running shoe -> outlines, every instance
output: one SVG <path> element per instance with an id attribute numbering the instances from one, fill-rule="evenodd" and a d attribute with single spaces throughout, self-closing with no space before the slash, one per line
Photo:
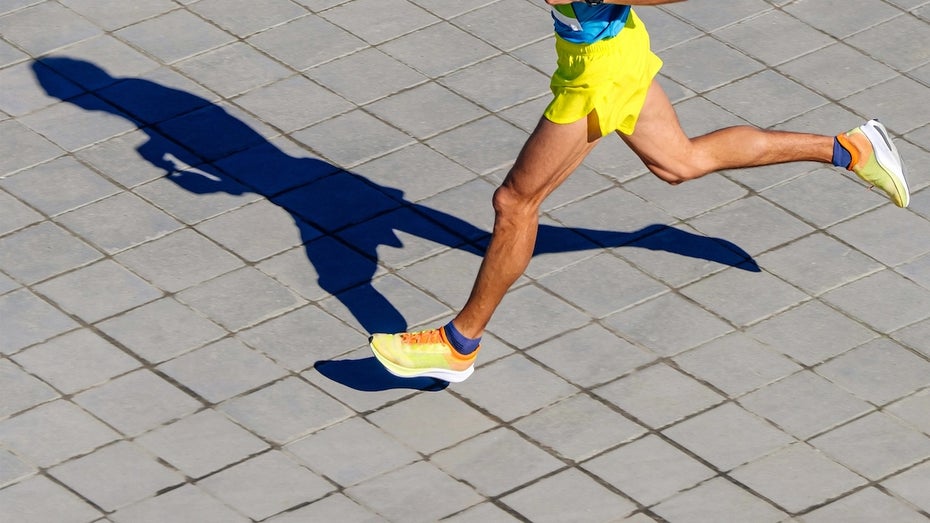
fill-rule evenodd
<path id="1" fill-rule="evenodd" d="M 394 334 L 373 334 L 370 339 L 370 346 L 375 356 L 391 374 L 402 378 L 430 377 L 450 382 L 462 382 L 474 372 L 474 364 L 478 351 L 465 355 L 460 354 L 450 345 L 442 328 L 417 332 Z"/>
<path id="2" fill-rule="evenodd" d="M 879 122 L 873 119 L 850 131 L 836 136 L 839 141 L 851 154 L 852 160 L 848 169 L 857 174 L 861 179 L 885 192 L 898 207 L 907 207 L 909 203 L 909 193 L 900 156 L 885 127 Z"/>

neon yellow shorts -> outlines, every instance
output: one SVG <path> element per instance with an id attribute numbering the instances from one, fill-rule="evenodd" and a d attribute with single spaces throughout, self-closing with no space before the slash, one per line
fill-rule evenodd
<path id="1" fill-rule="evenodd" d="M 574 44 L 556 36 L 556 48 L 558 59 L 558 67 L 551 80 L 551 89 L 555 97 L 545 111 L 544 116 L 552 122 L 562 124 L 571 123 L 587 117 L 593 110 L 597 113 L 602 137 L 616 130 L 628 135 L 633 132 L 650 85 L 663 64 L 661 59 L 650 50 L 649 36 L 644 24 L 632 11 L 626 24 L 616 37 L 591 44 Z"/>

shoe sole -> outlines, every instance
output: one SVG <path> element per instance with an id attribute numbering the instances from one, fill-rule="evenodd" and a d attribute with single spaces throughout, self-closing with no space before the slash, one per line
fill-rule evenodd
<path id="1" fill-rule="evenodd" d="M 909 190 L 903 172 L 903 165 L 896 147 L 890 138 L 884 125 L 875 120 L 871 120 L 861 127 L 862 131 L 873 145 L 877 163 L 890 174 L 898 194 L 902 200 L 902 207 L 907 207 L 909 203 Z M 880 144 L 884 143 L 886 147 L 875 147 L 876 143 Z"/>
<path id="2" fill-rule="evenodd" d="M 474 371 L 473 365 L 462 371 L 455 371 L 447 369 L 432 368 L 424 369 L 411 369 L 400 366 L 386 359 L 370 344 L 373 353 L 376 358 L 385 368 L 390 373 L 395 376 L 402 378 L 412 378 L 427 377 L 441 380 L 452 383 L 458 383 L 463 381 L 469 377 Z"/>

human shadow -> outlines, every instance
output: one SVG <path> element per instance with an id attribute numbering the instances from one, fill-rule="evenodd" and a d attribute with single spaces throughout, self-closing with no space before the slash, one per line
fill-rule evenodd
<path id="1" fill-rule="evenodd" d="M 448 247 L 480 255 L 490 233 L 443 211 L 407 200 L 401 190 L 381 184 L 317 158 L 291 156 L 220 105 L 186 91 L 141 78 L 113 76 L 93 63 L 70 57 L 50 57 L 34 60 L 31 70 L 47 94 L 89 111 L 104 112 L 127 119 L 148 137 L 137 149 L 139 156 L 165 172 L 165 178 L 194 194 L 225 193 L 235 195 L 254 193 L 287 210 L 300 234 L 306 257 L 316 272 L 319 288 L 338 299 L 367 332 L 400 332 L 409 327 L 401 312 L 372 284 L 379 260 L 377 249 L 381 246 L 403 247 L 398 231 Z M 681 229 L 656 224 L 631 232 L 609 231 L 541 225 L 534 254 L 554 253 L 625 246 L 661 250 L 753 271 L 760 270 L 749 254 L 726 240 L 698 235 Z M 371 358 L 317 363 L 317 370 L 332 379 L 361 390 L 407 387 L 436 390 L 434 381 L 396 380 Z"/>

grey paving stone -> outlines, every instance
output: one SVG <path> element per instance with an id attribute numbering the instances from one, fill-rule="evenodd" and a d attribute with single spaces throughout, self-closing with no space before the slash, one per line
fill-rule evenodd
<path id="1" fill-rule="evenodd" d="M 876 210 L 831 228 L 830 232 L 864 253 L 891 266 L 895 266 L 927 253 L 930 249 L 927 245 L 930 240 L 930 223 L 911 213 L 894 213 L 897 208 L 887 205 Z"/>
<path id="2" fill-rule="evenodd" d="M 4 85 L 4 89 L 0 96 L 0 109 L 12 116 L 21 116 L 56 103 L 61 100 L 53 96 L 49 95 L 36 78 L 40 73 L 45 84 L 54 85 L 55 92 L 64 97 L 70 97 L 75 96 L 83 92 L 81 88 L 51 70 L 40 62 L 23 62 L 0 70 L 0 81 Z"/>
<path id="3" fill-rule="evenodd" d="M 176 66 L 179 70 L 199 83 L 227 98 L 244 93 L 260 86 L 266 85 L 291 75 L 290 70 L 245 43 L 237 42 L 179 61 Z"/>
<path id="4" fill-rule="evenodd" d="M 119 188 L 70 157 L 64 157 L 19 173 L 13 176 L 0 180 L 0 185 L 6 190 L 47 215 L 56 215 L 118 193 Z M 56 190 L 47 190 L 54 186 Z"/>
<path id="5" fill-rule="evenodd" d="M 919 98 L 924 94 L 924 85 L 904 76 L 899 76 L 887 82 L 874 86 L 844 99 L 843 104 L 865 117 L 880 118 L 893 134 L 905 134 L 923 126 L 930 122 L 930 109 L 919 102 Z"/>
<path id="6" fill-rule="evenodd" d="M 512 420 L 530 413 L 574 394 L 578 389 L 519 354 L 513 355 L 494 362 L 483 367 L 468 381 L 457 386 L 456 391 L 485 410 L 504 420 Z"/>
<path id="7" fill-rule="evenodd" d="M 930 454 L 930 437 L 904 425 L 889 415 L 880 412 L 876 412 L 811 440 L 811 444 L 842 464 L 871 480 L 876 480 L 925 460 Z"/>
<path id="8" fill-rule="evenodd" d="M 38 291 L 60 305 L 63 309 L 76 315 L 89 322 L 95 322 L 156 299 L 162 296 L 162 292 L 147 283 L 121 266 L 110 260 L 105 260 L 48 281 L 36 287 Z M 95 300 L 96 296 L 106 296 L 107 300 Z"/>
<path id="9" fill-rule="evenodd" d="M 211 403 L 217 403 L 282 377 L 286 371 L 261 354 L 248 348 L 235 338 L 227 338 L 183 355 L 160 365 L 158 369 L 184 385 Z"/>
<path id="10" fill-rule="evenodd" d="M 169 148 L 165 139 L 152 130 L 146 132 L 133 131 L 81 150 L 75 153 L 75 157 L 92 166 L 104 174 L 110 179 L 128 188 L 165 176 L 165 171 L 140 157 L 137 149 L 150 141 L 165 144 L 159 147 L 166 150 Z"/>
<path id="11" fill-rule="evenodd" d="M 576 469 L 570 469 L 503 497 L 502 501 L 515 509 L 522 515 L 533 521 L 544 522 L 558 522 L 567 521 L 588 522 L 614 520 L 635 510 L 636 506 L 628 500 L 612 492 Z"/>
<path id="12" fill-rule="evenodd" d="M 836 170 L 831 168 L 824 168 L 803 175 L 764 192 L 763 197 L 791 211 L 806 221 L 822 229 L 861 214 L 886 202 L 886 198 L 878 193 L 866 191 L 861 183 L 851 181 L 850 177 L 842 175 Z M 829 200 L 823 196 L 829 194 Z"/>
<path id="13" fill-rule="evenodd" d="M 656 356 L 632 344 L 597 325 L 589 325 L 532 348 L 527 353 L 548 367 L 564 379 L 583 387 L 589 387 L 604 383 L 631 371 L 654 360 Z"/>
<path id="14" fill-rule="evenodd" d="M 5 138 L 0 144 L 0 173 L 6 175 L 56 157 L 63 153 L 62 149 L 41 135 L 33 131 L 18 121 L 14 120 L 0 121 L 0 130 Z"/>
<path id="15" fill-rule="evenodd" d="M 199 482 L 200 486 L 224 502 L 252 519 L 264 519 L 283 511 L 321 498 L 334 489 L 330 483 L 295 462 L 279 451 L 271 451 L 213 475 Z"/>
<path id="16" fill-rule="evenodd" d="M 916 322 L 925 319 L 930 308 L 930 291 L 919 286 L 890 271 L 885 270 L 839 288 L 824 295 L 823 299 L 871 326 L 880 332 L 887 333 Z M 869 298 L 863 300 L 863 295 Z"/>
<path id="17" fill-rule="evenodd" d="M 3 397 L 3 401 L 0 405 L 0 417 L 7 417 L 13 414 L 60 397 L 56 391 L 43 382 L 25 372 L 13 363 L 5 359 L 0 359 L 0 384 L 0 397 Z"/>
<path id="18" fill-rule="evenodd" d="M 130 442 L 121 441 L 88 455 L 55 467 L 49 470 L 50 475 L 106 511 L 112 511 L 152 496 L 164 488 L 181 484 L 185 480 L 182 476 L 162 465 Z"/>
<path id="19" fill-rule="evenodd" d="M 11 276 L 27 284 L 32 284 L 72 269 L 85 265 L 103 257 L 98 251 L 51 222 L 42 222 L 0 239 L 0 267 Z"/>
<path id="20" fill-rule="evenodd" d="M 811 301 L 756 325 L 747 330 L 747 334 L 804 365 L 813 365 L 824 361 L 875 338 L 876 333 L 818 301 Z"/>
<path id="21" fill-rule="evenodd" d="M 722 478 L 717 477 L 667 500 L 652 508 L 653 512 L 672 523 L 684 522 L 703 523 L 742 520 L 764 523 L 773 523 L 777 521 L 784 521 L 785 514 L 747 491 Z"/>
<path id="22" fill-rule="evenodd" d="M 11 232 L 21 228 L 43 220 L 43 216 L 28 206 L 24 204 L 4 191 L 0 191 L 0 234 Z"/>
<path id="23" fill-rule="evenodd" d="M 131 119 L 117 108 L 90 94 L 86 94 L 69 100 L 65 103 L 56 104 L 20 118 L 20 121 L 67 151 L 75 151 L 82 148 L 108 139 L 136 128 Z"/>
<path id="24" fill-rule="evenodd" d="M 363 40 L 316 15 L 309 15 L 270 29 L 249 38 L 247 42 L 297 70 L 303 70 L 349 54 L 367 47 Z M 326 45 L 307 45 L 309 35 L 313 35 L 314 40 Z"/>
<path id="25" fill-rule="evenodd" d="M 885 412 L 893 414 L 904 421 L 909 423 L 925 433 L 930 434 L 930 419 L 926 417 L 927 408 L 930 407 L 930 391 L 923 390 L 905 398 L 885 408 Z"/>
<path id="26" fill-rule="evenodd" d="M 930 483 L 930 464 L 925 463 L 883 482 L 884 486 L 925 512 L 930 508 L 930 492 L 927 488 Z"/>
<path id="27" fill-rule="evenodd" d="M 780 248 L 762 255 L 756 260 L 766 270 L 813 295 L 817 295 L 855 280 L 881 269 L 882 265 L 846 244 L 841 243 L 835 239 L 822 233 L 817 233 L 798 240 Z"/>
<path id="28" fill-rule="evenodd" d="M 350 168 L 356 165 L 399 149 L 413 143 L 412 139 L 403 133 L 376 119 L 364 112 L 357 110 L 333 118 L 292 134 L 293 138 L 318 152 L 341 168 Z M 341 138 L 348 132 L 356 138 L 348 141 Z"/>
<path id="29" fill-rule="evenodd" d="M 14 355 L 13 359 L 27 370 L 66 394 L 71 394 L 102 383 L 115 376 L 137 368 L 140 364 L 139 362 L 90 330 L 80 329 L 63 335 Z"/>
<path id="30" fill-rule="evenodd" d="M 728 470 L 768 454 L 793 442 L 793 438 L 733 403 L 727 403 L 666 429 L 663 433 L 721 470 Z"/>
<path id="31" fill-rule="evenodd" d="M 658 205 L 673 216 L 684 219 L 698 215 L 743 197 L 747 194 L 746 190 L 725 178 L 720 176 L 708 176 L 693 181 L 684 187 L 672 186 L 650 174 L 640 177 L 625 184 L 625 188 L 647 200 Z"/>
<path id="32" fill-rule="evenodd" d="M 4 33 L 4 38 L 20 47 L 32 55 L 40 55 L 58 48 L 99 34 L 101 30 L 85 19 L 59 4 L 43 2 L 0 18 L 0 32 Z M 47 31 L 47 27 L 56 27 L 55 31 Z"/>
<path id="33" fill-rule="evenodd" d="M 50 55 L 52 59 L 42 62 L 51 66 L 61 75 L 89 90 L 100 89 L 117 82 L 119 77 L 133 77 L 147 73 L 158 68 L 158 63 L 121 41 L 108 35 L 101 35 L 58 50 Z M 95 75 L 87 74 L 87 69 L 94 66 L 104 70 L 106 74 Z M 62 99 L 69 98 L 56 91 L 55 96 Z M 46 79 L 42 76 L 43 85 Z M 56 58 L 65 58 L 57 61 Z M 151 5 L 157 5 L 156 1 Z"/>
<path id="34" fill-rule="evenodd" d="M 771 70 L 767 70 L 760 73 L 719 88 L 705 95 L 711 101 L 751 123 L 762 128 L 766 128 L 802 114 L 827 103 L 827 100 L 809 89 Z"/>
<path id="35" fill-rule="evenodd" d="M 644 346 L 659 356 L 672 356 L 726 334 L 733 330 L 729 324 L 676 294 L 668 293 L 655 299 L 603 319 L 602 324 L 624 338 Z M 680 320 L 671 324 L 666 320 L 670 317 L 675 317 Z"/>
<path id="36" fill-rule="evenodd" d="M 386 433 L 359 417 L 354 417 L 324 429 L 312 435 L 288 444 L 284 449 L 295 456 L 313 470 L 345 487 L 355 485 L 409 465 L 419 459 L 418 454 Z"/>
<path id="37" fill-rule="evenodd" d="M 357 174 L 384 187 L 404 187 L 404 198 L 409 201 L 418 202 L 441 193 L 446 190 L 458 187 L 472 179 L 475 175 L 459 165 L 421 144 L 415 144 L 354 168 Z M 490 199 L 487 204 L 490 208 Z"/>
<path id="38" fill-rule="evenodd" d="M 157 0 L 141 5 L 136 5 L 114 0 L 105 1 L 83 0 L 67 0 L 62 3 L 72 10 L 91 20 L 96 24 L 107 30 L 114 30 L 119 28 L 168 11 L 176 7 L 173 3 L 167 0 Z"/>
<path id="39" fill-rule="evenodd" d="M 497 506 L 489 502 L 485 502 L 470 508 L 451 517 L 444 519 L 445 522 L 450 523 L 511 523 L 519 521 L 516 517 L 506 512 Z"/>
<path id="40" fill-rule="evenodd" d="M 58 217 L 56 221 L 96 245 L 109 255 L 132 247 L 140 243 L 155 239 L 168 234 L 182 227 L 180 223 L 132 193 L 125 192 L 67 213 Z"/>
<path id="41" fill-rule="evenodd" d="M 675 494 L 714 476 L 713 471 L 655 435 L 650 435 L 588 461 L 583 467 L 643 505 L 652 505 Z"/>
<path id="42" fill-rule="evenodd" d="M 53 520 L 63 523 L 84 523 L 95 521 L 102 513 L 63 487 L 43 476 L 36 476 L 11 486 L 0 491 L 0 507 L 4 515 L 24 523 L 41 523 Z"/>
<path id="43" fill-rule="evenodd" d="M 384 52 L 416 70 L 433 78 L 439 77 L 496 55 L 500 52 L 485 42 L 447 22 L 440 22 L 378 46 Z"/>
<path id="44" fill-rule="evenodd" d="M 489 330 L 502 339 L 524 349 L 567 330 L 584 325 L 588 322 L 587 316 L 565 302 L 534 286 L 530 285 L 510 292 L 504 299 L 497 313 L 489 325 Z"/>
<path id="45" fill-rule="evenodd" d="M 135 442 L 167 462 L 189 477 L 199 478 L 267 449 L 267 444 L 215 411 L 208 409 L 189 416 L 171 424 L 149 432 L 136 439 Z"/>
<path id="46" fill-rule="evenodd" d="M 478 436 L 452 448 L 433 455 L 431 461 L 454 477 L 468 482 L 484 495 L 495 496 L 555 471 L 562 466 L 561 462 L 523 439 L 511 430 L 500 428 Z"/>
<path id="47" fill-rule="evenodd" d="M 365 104 L 426 81 L 427 77 L 410 67 L 384 53 L 381 49 L 367 48 L 358 52 L 306 70 L 305 75 L 346 99 L 359 105 Z M 358 82 L 356 76 L 357 71 L 368 71 L 380 78 L 378 82 Z M 391 44 L 387 44 L 381 47 L 387 51 Z M 425 31 L 418 31 L 412 35 L 420 35 Z M 415 46 L 414 51 L 419 51 L 421 47 Z M 448 54 L 445 58 L 452 58 Z"/>
<path id="48" fill-rule="evenodd" d="M 668 225 L 676 220 L 654 205 L 622 189 L 613 188 L 549 213 L 554 218 L 566 225 L 598 230 L 616 231 L 630 234 L 625 240 L 630 242 L 651 232 L 656 225 Z M 616 212 L 619 207 L 623 212 Z"/>
<path id="49" fill-rule="evenodd" d="M 903 503 L 881 492 L 872 486 L 850 496 L 843 498 L 804 516 L 804 521 L 812 523 L 827 523 L 835 521 L 842 521 L 852 523 L 864 523 L 886 518 L 903 523 L 917 523 L 926 521 L 925 517 Z"/>
<path id="50" fill-rule="evenodd" d="M 464 402 L 449 394 L 439 393 L 435 394 L 420 394 L 390 406 L 381 409 L 367 416 L 368 420 L 418 452 L 428 455 L 451 446 L 492 428 L 496 425 L 492 420 Z"/>
<path id="51" fill-rule="evenodd" d="M 312 239 L 319 234 L 311 227 L 303 223 L 295 223 L 294 217 L 266 200 L 261 200 L 241 208 L 200 223 L 196 228 L 203 234 L 250 262 L 255 262 L 279 253 Z M 242 230 L 249 230 L 249 235 L 243 235 Z"/>
<path id="52" fill-rule="evenodd" d="M 662 58 L 666 65 L 665 74 L 692 90 L 699 92 L 706 92 L 759 71 L 763 66 L 758 62 L 714 39 L 707 37 L 701 37 L 688 43 L 665 51 Z"/>
<path id="53" fill-rule="evenodd" d="M 245 522 L 249 520 L 195 486 L 185 485 L 179 488 L 121 509 L 108 516 L 116 523 L 157 523 L 170 520 L 179 523 L 234 523 Z"/>
<path id="54" fill-rule="evenodd" d="M 865 479 L 826 457 L 815 449 L 799 443 L 735 470 L 732 475 L 736 479 L 792 513 L 798 513 L 838 497 L 866 483 Z"/>
<path id="55" fill-rule="evenodd" d="M 0 352 L 11 354 L 25 347 L 40 342 L 78 326 L 76 322 L 26 289 L 21 289 L 0 297 L 0 329 L 4 334 L 0 339 Z"/>
<path id="56" fill-rule="evenodd" d="M 267 439 L 277 443 L 285 443 L 343 420 L 354 414 L 348 408 L 299 379 L 290 377 L 245 396 L 231 400 L 219 406 L 225 413 L 241 424 Z"/>
<path id="57" fill-rule="evenodd" d="M 834 42 L 832 38 L 781 11 L 770 11 L 755 17 L 749 18 L 714 32 L 719 37 L 767 64 L 776 65 L 817 50 Z"/>
<path id="58" fill-rule="evenodd" d="M 188 229 L 184 229 L 154 241 L 121 253 L 115 259 L 166 291 L 177 292 L 233 270 L 244 265 L 241 261 L 202 235 Z"/>
<path id="59" fill-rule="evenodd" d="M 340 521 L 346 523 L 382 523 L 386 521 L 342 494 L 338 493 L 327 497 L 296 510 L 284 513 L 267 521 L 271 523 L 299 523 L 309 521 Z"/>
<path id="60" fill-rule="evenodd" d="M 139 356 L 154 364 L 162 362 L 224 336 L 226 331 L 171 298 L 164 298 L 133 310 L 125 314 L 98 324 L 99 328 Z"/>
<path id="61" fill-rule="evenodd" d="M 298 130 L 354 108 L 353 104 L 302 76 L 291 76 L 262 87 L 253 89 L 236 100 L 236 104 L 259 116 L 263 121 L 287 132 Z M 251 74 L 252 67 L 248 67 L 245 71 L 240 71 L 239 75 Z M 213 65 L 207 64 L 205 70 Z"/>
<path id="62" fill-rule="evenodd" d="M 115 36 L 152 55 L 164 63 L 173 63 L 198 53 L 221 46 L 234 40 L 233 36 L 219 29 L 186 10 L 175 10 L 116 31 Z M 167 39 L 162 36 L 170 33 L 174 38 Z"/>
<path id="63" fill-rule="evenodd" d="M 902 397 L 925 386 L 930 380 L 930 363 L 892 341 L 883 338 L 871 342 L 848 352 L 816 368 L 817 372 L 834 382 L 875 404 L 881 405 Z"/>
<path id="64" fill-rule="evenodd" d="M 535 9 L 541 9 L 545 7 L 531 2 L 533 8 L 527 6 L 525 0 L 505 0 L 499 5 L 490 4 L 461 15 L 452 21 L 455 25 L 481 39 L 492 46 L 508 51 L 550 36 L 552 32 L 552 24 L 549 18 Z"/>
<path id="65" fill-rule="evenodd" d="M 5 66 L 12 64 L 25 59 L 27 55 L 11 45 L 5 42 L 0 45 L 0 65 Z"/>
<path id="66" fill-rule="evenodd" d="M 50 467 L 76 456 L 88 453 L 95 449 L 120 438 L 119 434 L 68 401 L 58 400 L 29 410 L 19 415 L 0 422 L 0 439 L 5 447 L 9 448 L 32 463 L 44 468 Z"/>
<path id="67" fill-rule="evenodd" d="M 179 300 L 202 312 L 208 317 L 230 330 L 239 330 L 300 306 L 304 303 L 298 296 L 269 277 L 254 269 L 247 267 L 229 273 L 181 292 L 177 296 Z"/>
<path id="68" fill-rule="evenodd" d="M 674 362 L 684 371 L 724 392 L 730 397 L 737 397 L 781 379 L 800 370 L 800 366 L 765 345 L 742 333 L 735 332 L 675 357 Z"/>
<path id="69" fill-rule="evenodd" d="M 575 462 L 581 462 L 612 447 L 639 437 L 645 432 L 644 428 L 619 414 L 602 403 L 586 395 L 579 394 L 558 402 L 516 422 L 513 426 L 542 445 Z"/>
<path id="70" fill-rule="evenodd" d="M 654 428 L 664 427 L 685 417 L 720 403 L 725 399 L 711 389 L 663 363 L 659 363 L 596 389 L 595 393 L 628 413 L 638 420 Z"/>
<path id="71" fill-rule="evenodd" d="M 758 197 L 749 197 L 732 203 L 691 220 L 689 224 L 705 234 L 723 238 L 737 245 L 750 254 L 755 255 L 776 247 L 812 232 L 812 228 Z"/>
<path id="72" fill-rule="evenodd" d="M 74 397 L 73 401 L 107 423 L 129 436 L 135 436 L 170 421 L 181 418 L 199 409 L 203 405 L 149 370 L 142 369 L 81 393 Z"/>
<path id="73" fill-rule="evenodd" d="M 927 276 L 930 272 L 927 270 L 930 265 L 930 255 L 924 255 L 917 259 L 904 265 L 897 267 L 896 271 L 919 284 L 925 288 L 930 288 L 930 278 Z"/>
<path id="74" fill-rule="evenodd" d="M 428 462 L 416 462 L 401 469 L 378 477 L 350 488 L 346 490 L 346 495 L 382 515 L 388 520 L 435 521 L 445 516 L 459 512 L 481 501 L 482 497 L 470 487 L 453 479 Z M 423 496 L 424 490 L 436 494 L 431 496 Z"/>
<path id="75" fill-rule="evenodd" d="M 444 77 L 441 82 L 451 89 L 483 107 L 495 112 L 544 95 L 548 94 L 547 81 L 549 77 L 507 55 L 502 55 L 473 65 Z M 503 84 L 489 83 L 487 78 L 498 78 Z M 510 84 L 514 87 L 503 87 Z"/>
<path id="76" fill-rule="evenodd" d="M 369 104 L 365 109 L 377 117 L 397 127 L 418 139 L 425 139 L 486 115 L 486 111 L 448 88 L 438 84 L 429 82 Z"/>
<path id="77" fill-rule="evenodd" d="M 803 440 L 807 439 L 873 410 L 872 406 L 825 379 L 809 371 L 804 371 L 761 389 L 740 399 L 739 404 L 760 416 L 765 417 L 787 432 Z"/>
<path id="78" fill-rule="evenodd" d="M 600 254 L 539 280 L 540 284 L 579 307 L 595 318 L 603 318 L 628 307 L 666 293 L 669 289 L 664 285 L 647 276 L 623 260 L 609 254 Z"/>
<path id="79" fill-rule="evenodd" d="M 883 63 L 843 43 L 835 43 L 779 66 L 778 70 L 831 99 L 841 99 L 872 86 L 891 79 L 896 75 L 895 71 Z M 823 74 L 824 69 L 835 67 L 837 63 L 845 66 L 843 76 Z"/>
<path id="80" fill-rule="evenodd" d="M 801 2 L 784 7 L 786 11 L 803 21 L 827 33 L 840 38 L 846 37 L 863 29 L 862 21 L 850 13 L 835 13 L 831 6 L 815 2 Z M 883 21 L 899 15 L 900 11 L 890 6 L 875 6 L 869 21 L 871 25 L 876 25 Z M 855 0 L 848 4 L 851 9 L 864 8 L 870 4 L 862 0 Z"/>
<path id="81" fill-rule="evenodd" d="M 306 10 L 287 0 L 262 0 L 257 2 L 245 0 L 233 1 L 223 1 L 209 0 L 205 2 L 197 2 L 191 5 L 192 10 L 226 30 L 240 37 L 244 37 L 249 35 L 281 24 L 307 14 Z"/>
<path id="82" fill-rule="evenodd" d="M 722 172 L 726 177 L 740 184 L 758 191 L 783 183 L 796 177 L 822 167 L 822 164 L 811 162 L 799 162 L 797 163 L 788 163 L 745 169 L 737 169 Z M 861 118 L 852 114 L 853 123 L 846 127 L 847 131 L 853 125 L 861 125 Z M 696 114 L 702 114 L 706 110 L 702 108 Z M 678 106 L 685 105 L 693 100 L 689 100 Z M 816 114 L 816 110 L 810 114 Z M 798 121 L 798 118 L 791 121 Z M 815 121 L 820 122 L 819 118 Z M 738 123 L 731 124 L 740 125 Z"/>
<path id="83" fill-rule="evenodd" d="M 754 323 L 794 305 L 807 297 L 804 293 L 766 273 L 752 273 L 735 269 L 728 269 L 691 285 L 682 290 L 683 294 L 738 325 L 745 326 Z"/>
<path id="84" fill-rule="evenodd" d="M 345 4 L 323 13 L 323 17 L 355 34 L 372 44 L 377 44 L 426 26 L 439 20 L 435 17 L 411 3 L 403 0 L 392 0 L 388 2 L 377 3 L 370 1 L 364 0 Z M 376 16 L 384 22 L 374 27 L 370 24 L 359 23 L 364 16 Z"/>
<path id="85" fill-rule="evenodd" d="M 487 116 L 428 140 L 427 145 L 467 168 L 478 174 L 487 174 L 498 169 L 511 165 L 528 136 L 526 132 L 494 116 Z M 496 146 L 491 149 L 484 147 L 488 136 L 493 136 Z"/>
<path id="86" fill-rule="evenodd" d="M 7 450 L 0 450 L 0 487 L 4 487 L 11 484 L 16 483 L 36 473 L 38 469 L 26 462 Z"/>
<path id="87" fill-rule="evenodd" d="M 330 315 L 315 307 L 310 306 L 299 309 L 239 333 L 238 337 L 252 347 L 261 351 L 281 365 L 293 371 L 301 371 L 320 361 L 336 357 L 365 344 L 365 337 Z"/>
<path id="88" fill-rule="evenodd" d="M 902 16 L 893 18 L 850 37 L 847 41 L 855 47 L 861 49 L 868 54 L 898 70 L 905 71 L 930 62 L 930 54 L 925 46 L 921 46 L 917 42 L 930 38 L 930 29 L 925 22 L 915 17 Z"/>

